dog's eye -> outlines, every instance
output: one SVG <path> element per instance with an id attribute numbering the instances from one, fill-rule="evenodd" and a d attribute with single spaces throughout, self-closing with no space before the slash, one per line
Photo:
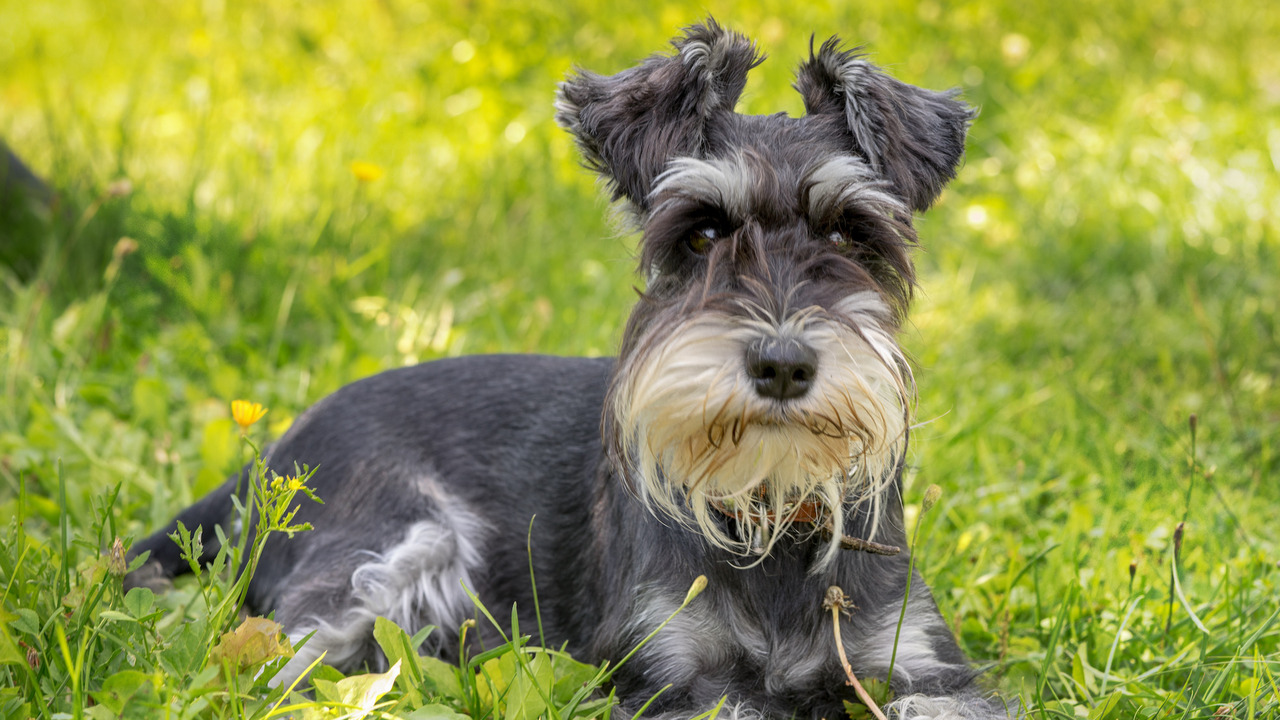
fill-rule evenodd
<path id="1" fill-rule="evenodd" d="M 686 238 L 686 243 L 690 250 L 696 254 L 701 255 L 705 255 L 710 249 L 715 240 L 719 238 L 719 234 L 715 228 L 708 226 L 697 229 Z"/>
<path id="2" fill-rule="evenodd" d="M 828 236 L 828 240 L 834 244 L 842 247 L 850 245 L 851 243 L 849 236 L 842 232 L 836 231 L 830 233 Z"/>

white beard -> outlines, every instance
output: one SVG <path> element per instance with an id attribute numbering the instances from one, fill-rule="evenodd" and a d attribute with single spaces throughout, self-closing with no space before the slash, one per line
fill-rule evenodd
<path id="1" fill-rule="evenodd" d="M 791 314 L 779 323 L 756 311 L 749 318 L 709 312 L 692 318 L 625 367 L 612 410 L 645 502 L 677 519 L 694 524 L 713 544 L 738 552 L 751 552 L 751 540 L 728 536 L 716 518 L 727 507 L 743 508 L 734 514 L 752 529 L 765 554 L 790 523 L 795 503 L 817 503 L 835 531 L 821 564 L 829 563 L 839 548 L 846 504 L 870 501 L 870 538 L 879 522 L 884 492 L 892 483 L 905 449 L 912 383 L 908 365 L 885 325 L 891 313 L 877 294 L 866 291 L 847 297 L 829 311 L 814 307 Z M 799 340 L 817 352 L 818 361 L 813 384 L 804 396 L 783 402 L 758 395 L 744 365 L 745 350 L 755 340 L 774 337 Z M 752 501 L 767 503 L 767 512 L 746 512 Z"/>

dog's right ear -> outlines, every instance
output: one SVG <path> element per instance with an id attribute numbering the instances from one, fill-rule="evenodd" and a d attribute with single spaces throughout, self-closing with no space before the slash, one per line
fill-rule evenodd
<path id="1" fill-rule="evenodd" d="M 744 87 L 748 71 L 764 60 L 751 41 L 709 19 L 704 23 L 686 28 L 684 34 L 672 41 L 676 55 L 653 55 L 638 66 L 608 77 L 580 69 L 559 85 L 556 106 L 558 123 L 573 135 L 588 166 L 608 182 L 614 200 L 625 197 L 641 210 L 646 210 L 653 182 L 674 156 L 703 156 L 707 125 L 723 113 L 732 113 Z"/>

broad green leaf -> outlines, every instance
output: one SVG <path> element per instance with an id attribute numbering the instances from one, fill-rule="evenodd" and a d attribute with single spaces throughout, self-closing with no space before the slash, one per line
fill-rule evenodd
<path id="1" fill-rule="evenodd" d="M 99 615 L 101 618 L 112 621 L 134 623 L 138 622 L 135 618 L 128 614 L 112 610 L 104 610 Z"/>
<path id="2" fill-rule="evenodd" d="M 193 689 L 201 689 L 210 687 L 221 679 L 222 668 L 216 664 L 209 664 L 199 672 L 190 677 L 187 687 Z"/>
<path id="3" fill-rule="evenodd" d="M 314 667 L 310 674 L 310 679 L 322 679 L 331 683 L 335 683 L 345 678 L 345 676 L 342 672 L 331 666 L 323 664 L 319 664 Z"/>
<path id="4" fill-rule="evenodd" d="M 109 708 L 117 715 L 122 714 L 127 704 L 133 696 L 145 687 L 149 690 L 150 686 L 149 682 L 150 678 L 147 674 L 140 671 L 130 669 L 118 672 L 104 680 L 99 691 L 92 693 L 94 700 L 101 705 Z"/>
<path id="5" fill-rule="evenodd" d="M 133 618 L 139 619 L 149 613 L 154 604 L 154 594 L 152 590 L 144 587 L 134 587 L 124 597 L 124 607 Z"/>
<path id="6" fill-rule="evenodd" d="M 480 665 L 480 675 L 477 679 L 477 694 L 483 706 L 496 709 L 500 708 L 500 704 L 506 695 L 513 677 L 515 663 L 512 654 L 508 652 L 496 657 L 488 659 Z"/>
<path id="7" fill-rule="evenodd" d="M 579 662 L 564 654 L 557 654 L 554 659 L 554 665 L 556 678 L 553 697 L 555 702 L 559 705 L 565 704 L 580 690 L 598 674 L 598 668 L 588 664 Z"/>
<path id="8" fill-rule="evenodd" d="M 339 702 L 341 695 L 337 683 L 341 681 L 335 681 L 323 678 L 313 676 L 311 679 L 312 684 L 316 693 L 317 699 L 329 702 Z"/>
<path id="9" fill-rule="evenodd" d="M 404 693 L 406 704 L 413 709 L 423 704 L 419 688 L 422 684 L 422 672 L 418 663 L 418 655 L 411 650 L 411 641 L 406 632 L 393 622 L 383 617 L 376 617 L 374 628 L 374 637 L 390 662 L 400 664 L 404 671 L 397 680 L 397 684 Z"/>
<path id="10" fill-rule="evenodd" d="M 872 677 L 858 679 L 868 694 L 878 705 L 882 706 L 892 701 L 894 694 L 892 690 L 884 680 Z"/>
<path id="11" fill-rule="evenodd" d="M 18 617 L 11 622 L 11 626 L 15 629 L 34 637 L 39 637 L 41 634 L 41 622 L 37 613 L 29 608 L 20 608 L 16 610 Z"/>
<path id="12" fill-rule="evenodd" d="M 1073 679 L 1082 691 L 1087 691 L 1087 683 L 1081 655 L 1082 648 L 1072 655 L 1071 666 L 1071 674 Z"/>
<path id="13" fill-rule="evenodd" d="M 208 649 L 206 645 L 207 618 L 198 618 L 190 622 L 182 624 L 176 634 L 169 638 L 168 644 L 161 653 L 161 664 L 169 673 L 180 676 L 185 676 L 196 668 L 196 662 L 203 660 Z"/>
<path id="14" fill-rule="evenodd" d="M 361 712 L 345 716 L 354 720 L 368 716 L 374 709 L 381 697 L 391 690 L 401 670 L 401 662 L 395 662 L 387 673 L 373 673 L 348 677 L 336 683 L 337 702 L 356 708 Z"/>
<path id="15" fill-rule="evenodd" d="M 543 651 L 527 656 L 525 663 L 514 665 L 514 673 L 505 701 L 506 710 L 504 716 L 508 720 L 535 720 L 545 712 L 547 708 L 545 697 L 551 697 L 554 681 L 554 676 L 551 659 Z"/>
<path id="16" fill-rule="evenodd" d="M 84 709 L 85 716 L 91 720 L 117 720 L 124 716 L 119 712 L 114 711 L 103 705 L 93 705 Z"/>
<path id="17" fill-rule="evenodd" d="M 463 693 L 458 677 L 458 668 L 436 657 L 419 657 L 418 664 L 423 676 L 423 690 L 429 694 L 454 699 L 460 701 L 464 700 Z"/>
<path id="18" fill-rule="evenodd" d="M 893 692 L 885 681 L 875 678 L 860 678 L 860 682 L 874 702 L 881 708 L 892 700 Z M 875 716 L 867 706 L 860 701 L 846 701 L 842 701 L 846 714 L 853 720 L 872 720 Z"/>
<path id="19" fill-rule="evenodd" d="M 26 663 L 26 658 L 16 645 L 10 636 L 6 628 L 0 627 L 0 665 L 9 664 L 21 664 Z"/>

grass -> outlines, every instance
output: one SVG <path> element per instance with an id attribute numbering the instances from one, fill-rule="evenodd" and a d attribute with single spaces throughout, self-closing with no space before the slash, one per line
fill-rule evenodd
<path id="1" fill-rule="evenodd" d="M 789 77 L 815 30 L 863 43 L 901 79 L 931 87 L 958 85 L 981 110 L 960 176 L 921 224 L 921 287 L 905 342 L 921 385 L 908 517 L 919 518 L 918 562 L 964 649 L 994 663 L 988 677 L 1038 717 L 1280 717 L 1280 533 L 1280 299 L 1280 12 L 1263 3 L 819 3 L 621 5 L 445 2 L 320 5 L 283 2 L 155 4 L 61 0 L 53 5 L 4 3 L 0 37 L 0 136 L 58 189 L 53 208 L 0 208 L 0 517 L 10 518 L 0 540 L 0 716 L 103 716 L 139 697 L 186 717 L 270 716 L 259 681 L 241 667 L 210 661 L 215 631 L 203 598 L 227 581 L 210 576 L 158 598 L 120 592 L 112 540 L 140 537 L 248 459 L 227 405 L 246 396 L 271 407 L 260 436 L 277 436 L 304 407 L 350 380 L 405 363 L 480 351 L 609 354 L 634 291 L 631 240 L 614 234 L 596 188 L 551 120 L 551 89 L 572 63 L 609 73 L 628 66 L 707 11 L 757 38 L 773 57 L 750 78 L 744 112 L 801 111 Z M 447 676 L 423 665 L 421 683 L 322 676 L 332 686 L 289 712 L 312 713 L 374 687 L 405 716 L 442 697 L 452 713 L 540 714 L 536 704 L 495 707 L 508 681 L 450 699 Z M 544 678 L 550 658 L 515 642 L 486 672 L 456 677 Z M 928 515 L 915 510 L 930 483 L 945 491 Z M 564 664 L 552 677 L 587 671 Z"/>

